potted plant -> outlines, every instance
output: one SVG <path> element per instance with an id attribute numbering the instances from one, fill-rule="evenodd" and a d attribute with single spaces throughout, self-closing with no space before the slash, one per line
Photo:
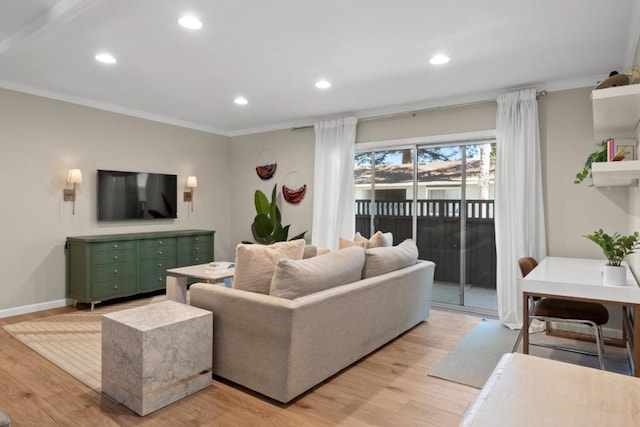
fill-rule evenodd
<path id="1" fill-rule="evenodd" d="M 603 284 L 608 285 L 619 285 L 624 286 L 626 283 L 626 267 L 620 265 L 627 255 L 634 253 L 636 249 L 640 246 L 640 235 L 637 231 L 630 235 L 622 235 L 617 232 L 610 235 L 600 229 L 590 234 L 584 236 L 598 245 L 602 250 L 609 263 L 603 267 Z"/>
<path id="2" fill-rule="evenodd" d="M 266 245 L 282 241 L 293 240 L 304 238 L 306 231 L 299 234 L 288 240 L 288 236 L 290 225 L 282 226 L 281 219 L 281 214 L 276 202 L 276 192 L 277 184 L 275 184 L 271 194 L 271 201 L 269 202 L 266 195 L 260 190 L 256 190 L 254 196 L 254 202 L 257 213 L 251 226 L 253 236 L 257 243 Z M 253 243 L 248 241 L 244 241 L 241 243 Z"/>
<path id="3" fill-rule="evenodd" d="M 575 184 L 579 184 L 588 177 L 590 178 L 592 177 L 591 168 L 592 163 L 597 162 L 607 162 L 607 151 L 608 139 L 605 139 L 598 145 L 599 149 L 589 154 L 586 160 L 582 171 L 578 172 L 574 181 Z"/>

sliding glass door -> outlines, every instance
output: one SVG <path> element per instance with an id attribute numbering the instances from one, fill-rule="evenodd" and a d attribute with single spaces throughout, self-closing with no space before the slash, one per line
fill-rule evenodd
<path id="1" fill-rule="evenodd" d="M 395 245 L 407 238 L 413 238 L 418 246 L 420 259 L 433 260 L 436 264 L 434 290 L 434 302 L 445 304 L 466 306 L 487 310 L 497 310 L 495 287 L 496 262 L 493 212 L 495 161 L 495 142 L 480 143 L 416 146 L 398 149 L 360 153 L 356 154 L 355 171 L 356 197 L 356 230 L 367 237 L 379 230 L 393 233 Z"/>

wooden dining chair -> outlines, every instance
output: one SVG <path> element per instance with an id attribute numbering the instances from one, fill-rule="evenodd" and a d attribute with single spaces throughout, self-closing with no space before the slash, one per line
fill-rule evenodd
<path id="1" fill-rule="evenodd" d="M 604 369 L 604 340 L 601 327 L 609 321 L 609 312 L 603 304 L 552 298 L 545 298 L 533 299 L 529 298 L 529 325 L 524 325 L 513 348 L 513 352 L 517 351 L 519 345 L 526 327 L 528 329 L 532 320 L 537 319 L 548 323 L 554 321 L 568 323 L 587 325 L 594 328 L 595 340 L 598 354 L 551 344 L 531 343 L 533 345 L 597 356 L 599 361 L 600 369 Z M 523 277 L 527 276 L 538 264 L 535 258 L 529 257 L 524 257 L 517 260 Z"/>

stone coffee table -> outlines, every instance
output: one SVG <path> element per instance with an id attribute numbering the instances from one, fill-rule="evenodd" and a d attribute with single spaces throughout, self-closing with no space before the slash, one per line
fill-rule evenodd
<path id="1" fill-rule="evenodd" d="M 103 315 L 102 324 L 102 392 L 143 416 L 211 385 L 212 381 L 212 357 L 213 319 L 210 311 L 171 301 L 156 303 Z"/>

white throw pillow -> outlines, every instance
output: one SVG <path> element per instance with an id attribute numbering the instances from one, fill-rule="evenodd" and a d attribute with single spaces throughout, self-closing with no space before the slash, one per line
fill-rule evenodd
<path id="1" fill-rule="evenodd" d="M 284 258 L 299 260 L 303 257 L 305 243 L 304 238 L 287 242 L 279 242 L 271 245 L 249 244 L 239 244 L 236 248 L 235 267 L 232 288 L 259 293 L 268 294 L 271 281 L 276 264 L 279 259 Z"/>
<path id="2" fill-rule="evenodd" d="M 412 265 L 416 264 L 418 257 L 418 250 L 416 244 L 410 239 L 408 239 L 397 246 L 391 247 L 379 247 L 366 250 L 365 259 L 365 263 L 362 277 L 367 278 L 376 276 L 400 269 Z"/>
<path id="3" fill-rule="evenodd" d="M 271 283 L 269 294 L 278 297 L 292 299 L 334 287 L 355 282 L 360 280 L 365 259 L 365 250 L 361 247 L 349 247 L 317 257 L 299 260 L 282 259 L 278 261 Z"/>

